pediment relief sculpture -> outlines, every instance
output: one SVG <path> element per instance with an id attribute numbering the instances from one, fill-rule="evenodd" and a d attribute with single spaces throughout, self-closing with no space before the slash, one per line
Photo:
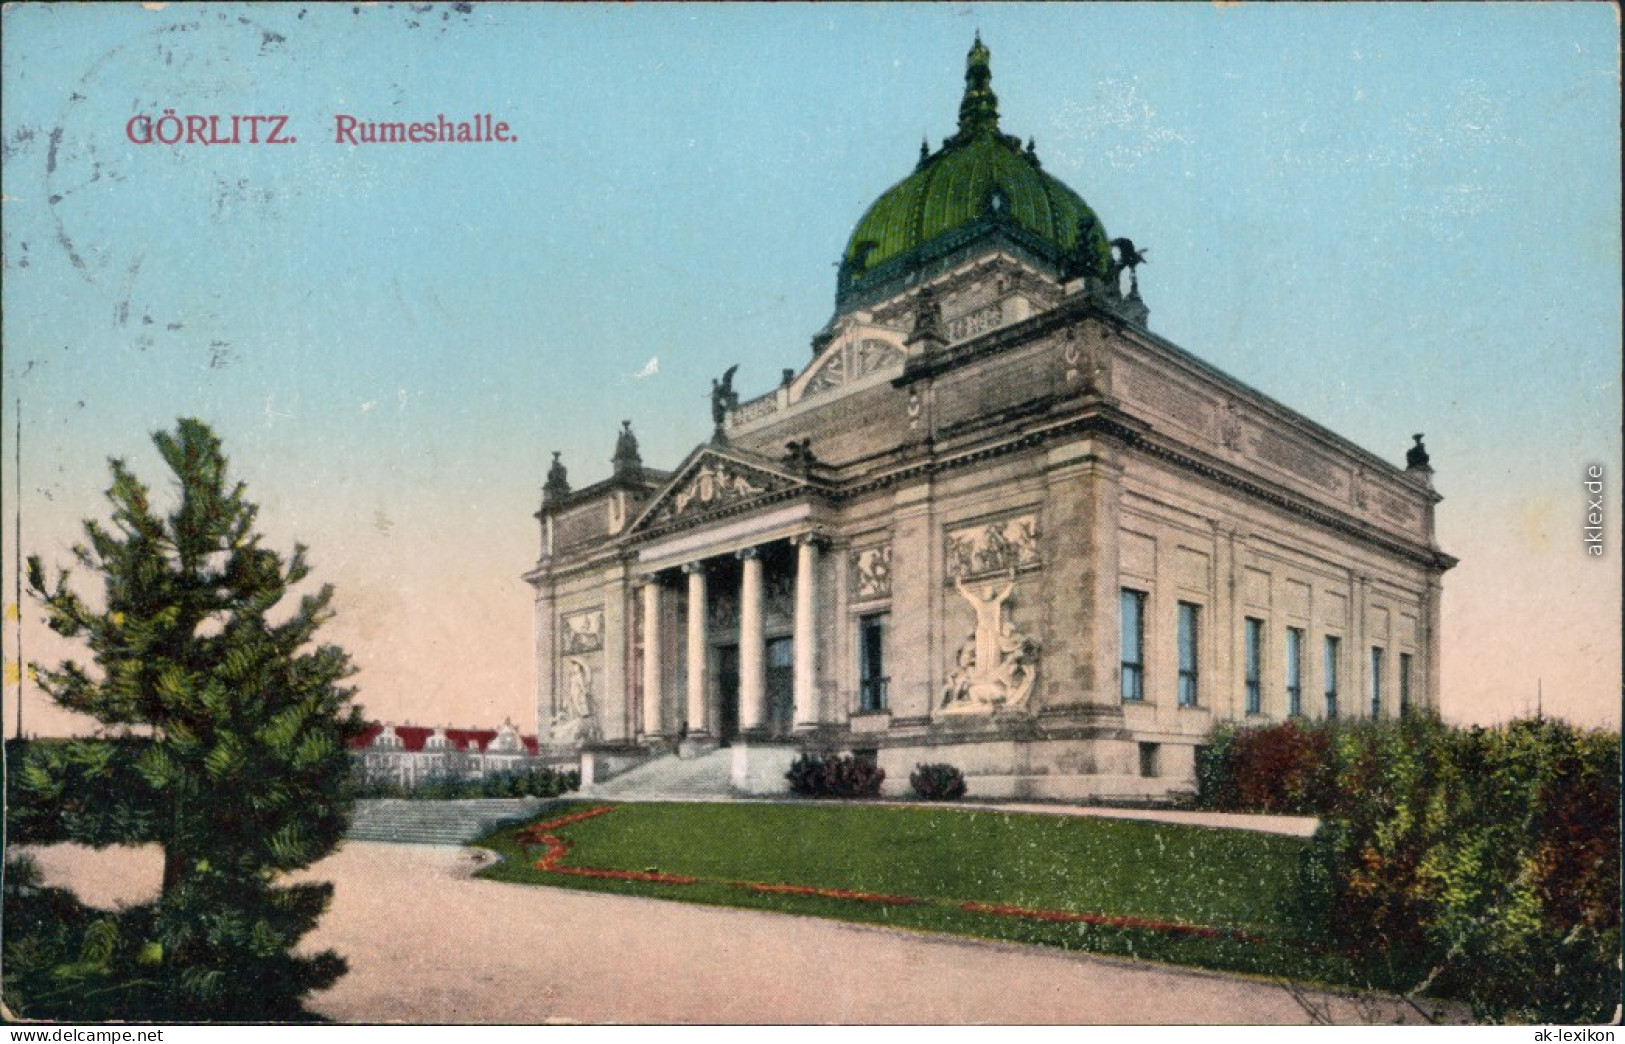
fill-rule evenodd
<path id="1" fill-rule="evenodd" d="M 774 480 L 768 475 L 748 470 L 720 457 L 712 457 L 700 463 L 663 503 L 655 518 L 663 521 L 690 515 L 697 515 L 784 488 L 789 483 Z"/>

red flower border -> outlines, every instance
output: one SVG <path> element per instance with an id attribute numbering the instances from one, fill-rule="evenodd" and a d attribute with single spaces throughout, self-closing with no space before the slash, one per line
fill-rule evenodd
<path id="1" fill-rule="evenodd" d="M 1147 930 L 1166 934 L 1215 939 L 1230 938 L 1250 943 L 1265 943 L 1265 938 L 1232 928 L 1172 922 L 1132 916 L 1036 908 L 971 901 L 944 900 L 793 884 L 713 879 L 708 882 L 763 893 L 795 895 L 894 905 L 945 905 L 970 913 L 1061 923 L 1076 923 L 1104 927 Z M 596 879 L 609 879 L 673 885 L 692 885 L 707 880 L 694 876 L 559 865 L 573 845 L 553 832 L 561 828 L 615 811 L 618 806 L 601 806 L 525 828 L 514 835 L 520 845 L 545 849 L 533 866 L 545 872 Z"/>

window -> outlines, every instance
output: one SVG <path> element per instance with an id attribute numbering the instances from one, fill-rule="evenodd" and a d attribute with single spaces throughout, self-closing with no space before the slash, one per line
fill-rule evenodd
<path id="1" fill-rule="evenodd" d="M 1325 714 L 1327 719 L 1335 719 L 1338 715 L 1338 669 L 1340 638 L 1326 635 L 1324 642 Z"/>
<path id="2" fill-rule="evenodd" d="M 1384 650 L 1379 647 L 1372 647 L 1371 652 L 1370 704 L 1371 708 L 1371 717 L 1375 719 L 1381 717 L 1382 675 L 1384 656 Z"/>
<path id="3" fill-rule="evenodd" d="M 1288 712 L 1289 716 L 1301 716 L 1303 712 L 1302 705 L 1302 657 L 1304 641 L 1304 631 L 1300 628 L 1288 628 L 1286 646 L 1286 685 Z"/>
<path id="4" fill-rule="evenodd" d="M 1154 778 L 1160 776 L 1160 744 L 1156 743 L 1142 742 L 1138 744 L 1140 776 L 1146 778 Z"/>
<path id="5" fill-rule="evenodd" d="M 1178 649 L 1179 667 L 1177 700 L 1180 707 L 1195 707 L 1198 703 L 1199 623 L 1199 606 L 1181 601 L 1178 605 Z"/>
<path id="6" fill-rule="evenodd" d="M 1245 681 L 1246 689 L 1245 708 L 1247 714 L 1258 714 L 1262 711 L 1261 681 L 1263 620 L 1248 617 L 1245 621 Z"/>
<path id="7" fill-rule="evenodd" d="M 1412 655 L 1407 653 L 1399 653 L 1399 712 L 1402 717 L 1409 712 L 1411 700 L 1411 669 Z"/>
<path id="8" fill-rule="evenodd" d="M 881 711 L 887 708 L 887 687 L 888 679 L 885 668 L 885 642 L 888 614 L 881 613 L 861 617 L 859 621 L 859 680 L 860 694 L 859 709 L 866 712 Z"/>
<path id="9" fill-rule="evenodd" d="M 1120 603 L 1121 631 L 1121 667 L 1120 680 L 1121 700 L 1128 702 L 1139 702 L 1144 700 L 1144 612 L 1146 596 L 1144 592 L 1122 589 Z"/>

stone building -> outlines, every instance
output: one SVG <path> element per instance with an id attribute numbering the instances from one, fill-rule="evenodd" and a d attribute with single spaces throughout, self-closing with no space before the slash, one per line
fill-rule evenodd
<path id="1" fill-rule="evenodd" d="M 522 773 L 540 767 L 538 737 L 522 735 L 512 723 L 506 721 L 496 729 L 465 729 L 407 725 L 373 722 L 349 744 L 357 780 L 364 784 L 388 784 L 410 787 L 429 782 L 478 779 L 489 775 Z"/>
<path id="2" fill-rule="evenodd" d="M 610 478 L 573 492 L 556 453 L 540 507 L 542 556 L 525 578 L 535 591 L 539 721 L 546 746 L 589 753 L 598 772 L 646 757 L 695 757 L 728 745 L 736 789 L 784 790 L 783 770 L 798 748 L 830 747 L 876 758 L 899 793 L 916 762 L 949 762 L 964 771 L 976 796 L 1160 800 L 1194 788 L 1194 752 L 1215 723 L 1396 714 L 1438 702 L 1440 578 L 1455 562 L 1435 545 L 1432 473 L 1419 435 L 1402 469 L 1344 439 L 1151 332 L 1135 271 L 1142 258 L 1129 239 L 1112 239 L 1083 198 L 1044 170 L 1032 144 L 1001 132 L 987 50 L 978 39 L 969 55 L 958 129 L 859 219 L 839 266 L 833 319 L 812 339 L 812 358 L 763 394 L 740 400 L 730 371 L 712 384 L 714 435 L 669 473 L 643 467 L 630 421 L 623 423 Z"/>

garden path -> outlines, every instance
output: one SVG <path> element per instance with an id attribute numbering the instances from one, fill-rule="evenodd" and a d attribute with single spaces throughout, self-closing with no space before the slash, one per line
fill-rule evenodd
<path id="1" fill-rule="evenodd" d="M 351 971 L 312 1006 L 340 1022 L 528 1023 L 1087 1024 L 1264 1024 L 1421 1022 L 1421 1013 L 1394 997 L 1329 993 L 1221 974 L 808 918 L 478 880 L 470 876 L 490 853 L 453 847 L 350 842 L 303 876 L 335 882 L 334 904 L 307 942 L 313 949 L 334 948 L 349 958 Z M 91 851 L 58 845 L 35 851 L 48 882 L 72 887 L 89 903 L 133 901 L 155 892 L 161 865 L 156 849 Z"/>

